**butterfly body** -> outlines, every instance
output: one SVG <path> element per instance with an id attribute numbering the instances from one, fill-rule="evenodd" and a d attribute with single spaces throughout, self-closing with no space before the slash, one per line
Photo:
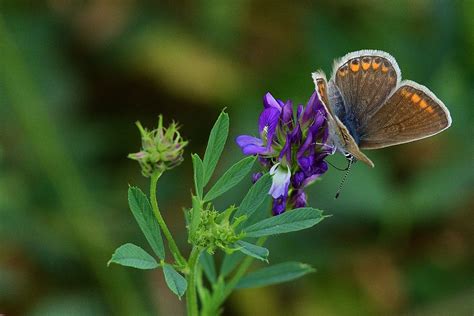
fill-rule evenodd
<path id="1" fill-rule="evenodd" d="M 348 154 L 372 167 L 373 163 L 360 149 L 375 149 L 413 141 L 434 135 L 449 127 L 451 123 L 450 113 L 444 104 L 427 88 L 412 81 L 407 80 L 401 81 L 401 72 L 394 58 L 386 52 L 374 50 L 364 50 L 350 53 L 335 62 L 333 72 L 329 82 L 321 70 L 312 74 L 318 94 L 328 113 L 329 135 L 330 142 L 336 149 L 344 154 Z"/>

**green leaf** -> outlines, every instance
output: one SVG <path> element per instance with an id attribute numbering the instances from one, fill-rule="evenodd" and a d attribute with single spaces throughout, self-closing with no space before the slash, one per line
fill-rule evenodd
<path id="1" fill-rule="evenodd" d="M 268 262 L 267 258 L 268 258 L 269 253 L 268 249 L 260 246 L 258 246 L 241 240 L 236 243 L 240 248 L 238 249 L 243 253 L 247 255 L 263 261 Z"/>
<path id="2" fill-rule="evenodd" d="M 220 270 L 220 274 L 224 277 L 225 277 L 230 274 L 244 257 L 244 254 L 240 252 L 235 252 L 231 254 L 226 254 L 223 260 Z"/>
<path id="3" fill-rule="evenodd" d="M 192 239 L 200 223 L 201 219 L 201 214 L 200 216 L 202 206 L 200 201 L 198 197 L 194 196 L 192 198 L 192 206 L 193 206 L 192 210 L 190 227 L 190 231 L 189 235 Z"/>
<path id="4" fill-rule="evenodd" d="M 221 195 L 239 183 L 250 171 L 255 161 L 256 157 L 252 156 L 243 159 L 238 162 L 232 166 L 226 171 L 222 177 L 218 179 L 214 185 L 205 196 L 204 200 L 208 201 L 212 200 Z"/>
<path id="5" fill-rule="evenodd" d="M 194 173 L 194 177 L 195 187 L 196 193 L 199 198 L 202 198 L 203 194 L 204 180 L 204 169 L 202 160 L 200 159 L 199 155 L 195 154 L 192 154 L 193 167 Z"/>
<path id="6" fill-rule="evenodd" d="M 108 263 L 108 265 L 114 263 L 122 265 L 139 269 L 153 269 L 159 266 L 155 259 L 144 250 L 138 246 L 131 243 L 127 243 L 117 248 Z"/>
<path id="7" fill-rule="evenodd" d="M 203 186 L 205 186 L 209 181 L 213 173 L 223 150 L 228 135 L 229 129 L 229 118 L 228 114 L 222 111 L 214 125 L 211 131 L 205 153 L 203 163 L 204 171 Z"/>
<path id="8" fill-rule="evenodd" d="M 137 187 L 129 187 L 128 192 L 128 202 L 133 215 L 151 247 L 157 256 L 161 259 L 165 259 L 165 252 L 159 224 L 154 216 L 151 205 L 146 195 Z"/>
<path id="9" fill-rule="evenodd" d="M 166 282 L 171 291 L 177 295 L 180 299 L 185 294 L 187 287 L 187 282 L 185 278 L 174 269 L 171 265 L 165 264 L 163 267 L 163 271 Z"/>
<path id="10" fill-rule="evenodd" d="M 290 232 L 297 231 L 311 227 L 323 220 L 325 216 L 324 217 L 321 210 L 307 207 L 309 208 L 300 208 L 289 211 L 277 216 L 265 219 L 257 223 L 250 226 L 245 229 L 246 237 L 258 237 Z"/>
<path id="11" fill-rule="evenodd" d="M 296 279 L 303 276 L 307 274 L 315 271 L 312 267 L 306 264 L 295 262 L 288 262 L 266 267 L 251 273 L 241 279 L 236 288 L 246 288 L 259 287 L 285 282 Z"/>
<path id="12" fill-rule="evenodd" d="M 213 256 L 206 252 L 202 252 L 200 258 L 200 263 L 207 277 L 212 284 L 216 283 L 217 278 L 216 273 L 215 264 Z"/>
<path id="13" fill-rule="evenodd" d="M 260 206 L 262 204 L 269 193 L 270 188 L 272 184 L 272 180 L 271 175 L 267 173 L 260 178 L 250 189 L 242 201 L 234 217 L 238 217 L 246 214 L 249 219 L 253 214 Z"/>

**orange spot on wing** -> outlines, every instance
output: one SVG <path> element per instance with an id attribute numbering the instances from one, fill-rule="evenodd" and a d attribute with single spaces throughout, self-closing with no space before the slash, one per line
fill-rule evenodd
<path id="1" fill-rule="evenodd" d="M 351 63 L 350 68 L 352 72 L 357 72 L 359 70 L 360 66 L 359 64 L 355 64 Z"/>
<path id="2" fill-rule="evenodd" d="M 405 88 L 402 88 L 400 93 L 401 93 L 402 96 L 406 98 L 411 98 L 409 97 L 413 94 Z"/>
<path id="3" fill-rule="evenodd" d="M 370 60 L 369 62 L 365 62 L 363 59 L 362 64 L 363 71 L 364 70 L 366 70 L 370 68 Z"/>
<path id="4" fill-rule="evenodd" d="M 428 107 L 428 105 L 426 101 L 425 100 L 421 100 L 419 104 L 420 108 L 424 109 L 424 108 Z"/>
<path id="5" fill-rule="evenodd" d="M 415 93 L 411 98 L 411 101 L 415 103 L 419 102 L 421 99 L 420 95 L 419 97 L 418 94 Z"/>
<path id="6" fill-rule="evenodd" d="M 429 105 L 426 109 L 429 113 L 433 113 L 434 111 L 434 109 L 430 106 Z"/>
<path id="7" fill-rule="evenodd" d="M 382 72 L 386 73 L 387 71 L 388 73 L 389 67 L 386 67 L 386 66 L 382 64 L 382 69 L 381 67 Z"/>
<path id="8" fill-rule="evenodd" d="M 380 67 L 380 62 L 378 63 L 374 61 L 373 60 L 372 67 L 375 71 L 376 70 Z"/>
<path id="9" fill-rule="evenodd" d="M 342 77 L 346 75 L 348 71 L 348 67 L 347 64 L 343 66 L 338 70 L 340 71 L 338 71 L 340 76 L 342 76 Z"/>

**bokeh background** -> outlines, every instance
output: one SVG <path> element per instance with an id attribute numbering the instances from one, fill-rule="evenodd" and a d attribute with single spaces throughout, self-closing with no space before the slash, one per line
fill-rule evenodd
<path id="1" fill-rule="evenodd" d="M 182 134 L 190 140 L 184 165 L 164 175 L 159 185 L 159 202 L 181 246 L 187 247 L 181 207 L 190 205 L 191 169 L 190 152 L 203 153 L 210 128 L 224 106 L 231 115 L 231 138 L 242 133 L 257 133 L 257 118 L 265 91 L 300 104 L 306 101 L 314 89 L 310 73 L 320 67 L 330 74 L 333 59 L 355 49 L 374 48 L 390 52 L 398 60 L 403 76 L 429 86 L 452 112 L 453 126 L 445 132 L 427 140 L 368 153 L 377 166 L 372 170 L 361 164 L 356 164 L 338 201 L 333 197 L 343 173 L 332 168 L 310 191 L 310 204 L 334 215 L 311 230 L 275 238 L 269 243 L 271 261 L 298 260 L 312 264 L 319 272 L 289 284 L 236 292 L 225 306 L 225 315 L 472 315 L 474 310 L 473 230 L 474 208 L 474 106 L 474 1 L 420 0 L 396 1 L 251 1 L 187 0 L 169 1 L 107 0 L 86 1 L 64 0 L 34 1 L 0 1 L 0 315 L 183 315 L 183 305 L 166 288 L 159 270 L 146 272 L 105 265 L 115 247 L 127 241 L 146 244 L 127 206 L 126 194 L 128 183 L 148 188 L 135 162 L 126 159 L 127 153 L 137 151 L 140 139 L 134 123 L 138 119 L 151 128 L 161 113 L 182 123 Z M 223 170 L 242 155 L 230 140 L 218 169 Z M 237 201 L 248 186 L 247 182 L 218 201 L 223 205 Z M 342 157 L 331 157 L 333 164 L 345 165 Z"/>

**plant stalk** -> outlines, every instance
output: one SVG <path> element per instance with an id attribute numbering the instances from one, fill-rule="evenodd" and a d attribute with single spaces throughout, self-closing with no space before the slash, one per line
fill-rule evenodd
<path id="1" fill-rule="evenodd" d="M 156 195 L 157 184 L 158 180 L 163 173 L 159 171 L 155 171 L 151 176 L 150 189 L 150 196 L 152 207 L 153 212 L 167 241 L 174 258 L 178 265 L 182 267 L 186 266 L 186 261 L 182 255 L 176 243 L 173 238 L 171 233 L 166 224 L 162 216 L 158 206 Z"/>
<path id="2" fill-rule="evenodd" d="M 197 297 L 196 288 L 196 270 L 199 257 L 200 251 L 198 247 L 193 247 L 190 256 L 188 264 L 189 269 L 189 273 L 187 277 L 188 286 L 186 294 L 187 314 L 189 316 L 199 316 Z"/>

